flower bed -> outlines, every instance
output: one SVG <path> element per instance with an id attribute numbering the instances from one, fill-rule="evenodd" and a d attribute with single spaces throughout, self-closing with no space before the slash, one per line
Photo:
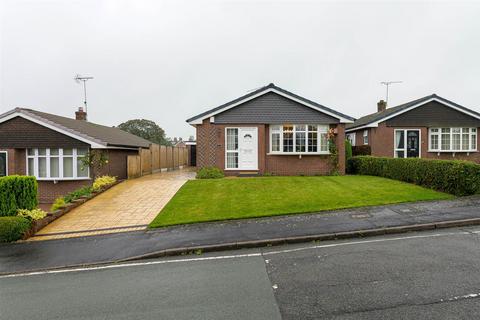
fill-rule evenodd
<path id="1" fill-rule="evenodd" d="M 109 184 L 105 184 L 100 187 L 92 189 L 89 195 L 80 196 L 77 198 L 75 198 L 60 208 L 47 213 L 46 217 L 38 220 L 33 220 L 31 227 L 24 235 L 22 239 L 26 239 L 32 236 L 46 226 L 55 220 L 59 218 L 73 209 L 88 201 L 93 198 L 102 193 L 121 182 L 116 180 Z M 78 190 L 68 194 L 70 195 L 78 193 Z"/>

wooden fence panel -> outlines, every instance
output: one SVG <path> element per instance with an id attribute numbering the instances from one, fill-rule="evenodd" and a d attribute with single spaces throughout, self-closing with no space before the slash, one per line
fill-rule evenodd
<path id="1" fill-rule="evenodd" d="M 160 168 L 163 169 L 167 169 L 167 147 L 162 145 L 161 147 L 160 145 Z"/>
<path id="2" fill-rule="evenodd" d="M 160 169 L 160 145 L 156 144 L 152 144 L 150 148 L 151 152 L 151 160 L 152 172 L 158 172 Z"/>
<path id="3" fill-rule="evenodd" d="M 169 169 L 173 169 L 173 147 L 169 146 L 167 146 L 166 149 L 166 153 L 167 163 L 166 167 Z"/>
<path id="4" fill-rule="evenodd" d="M 141 149 L 140 153 L 141 159 L 141 163 L 142 175 L 149 174 L 152 172 L 152 160 L 151 153 L 150 149 Z"/>
<path id="5" fill-rule="evenodd" d="M 174 162 L 173 166 L 174 168 L 178 168 L 179 166 L 179 149 L 178 147 L 174 147 L 173 150 L 173 162 Z"/>
<path id="6" fill-rule="evenodd" d="M 140 177 L 142 175 L 141 168 L 141 157 L 138 155 L 129 155 L 127 158 L 127 169 L 128 179 Z"/>

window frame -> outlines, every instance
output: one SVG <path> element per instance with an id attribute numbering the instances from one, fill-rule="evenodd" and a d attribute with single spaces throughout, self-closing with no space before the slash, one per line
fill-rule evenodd
<path id="1" fill-rule="evenodd" d="M 369 130 L 367 129 L 366 128 L 363 132 L 363 145 L 369 145 Z"/>
<path id="2" fill-rule="evenodd" d="M 328 139 L 327 142 L 327 146 L 326 150 L 322 151 L 322 134 L 328 134 L 329 129 L 329 125 L 311 124 L 273 124 L 269 126 L 269 150 L 267 155 L 329 155 L 330 153 L 328 146 Z M 284 133 L 284 126 L 293 126 L 292 134 L 293 132 L 293 144 L 292 151 L 284 151 L 284 143 L 283 139 Z M 297 132 L 304 134 L 305 150 L 300 152 L 296 151 L 297 145 Z M 316 147 L 317 151 L 308 151 L 309 147 L 309 133 L 313 133 L 316 132 Z M 272 147 L 273 137 L 274 134 L 279 134 L 280 136 L 279 151 L 274 151 Z M 296 126 L 301 126 L 305 127 L 305 130 L 298 131 Z M 309 130 L 310 126 L 316 127 L 316 131 Z"/>
<path id="3" fill-rule="evenodd" d="M 239 156 L 239 131 L 240 131 L 239 127 L 226 127 L 225 130 L 225 170 L 239 170 L 239 163 L 240 165 Z M 231 129 L 237 130 L 237 149 L 235 150 L 228 150 L 228 130 Z M 237 167 L 233 168 L 229 168 L 228 165 L 228 153 L 236 153 L 237 155 Z"/>
<path id="4" fill-rule="evenodd" d="M 5 176 L 8 176 L 9 175 L 8 160 L 8 151 L 0 151 L 0 154 L 4 153 L 5 155 Z"/>
<path id="5" fill-rule="evenodd" d="M 348 133 L 347 132 L 346 137 L 350 142 L 352 147 L 355 146 L 356 146 L 356 132 L 351 132 L 353 133 Z"/>
<path id="6" fill-rule="evenodd" d="M 478 127 L 432 127 L 428 129 L 428 152 L 441 153 L 463 153 L 478 152 Z M 459 129 L 461 133 L 454 133 L 460 135 L 460 140 L 459 144 L 460 146 L 460 150 L 456 149 L 453 149 L 453 134 L 454 129 Z M 449 150 L 442 150 L 442 135 L 446 135 L 449 134 Z M 463 129 L 468 129 L 468 149 L 462 151 L 463 143 L 463 138 L 466 133 L 463 132 Z M 438 138 L 438 145 L 436 149 L 433 150 L 431 140 L 432 135 L 437 136 Z M 475 136 L 475 148 L 472 148 L 472 137 Z M 443 133 L 441 129 L 449 129 L 449 133 Z M 437 132 L 432 132 L 432 130 L 437 130 Z"/>
<path id="7" fill-rule="evenodd" d="M 417 131 L 419 134 L 419 142 L 418 140 L 419 146 L 419 154 L 418 158 L 422 158 L 422 134 L 421 129 L 415 128 L 409 128 L 407 129 L 401 128 L 393 130 L 395 131 L 393 136 L 394 142 L 394 149 L 393 153 L 394 158 L 406 159 L 407 158 L 407 132 L 410 131 Z M 402 132 L 403 130 L 404 138 L 404 147 L 403 149 L 397 148 L 396 139 L 397 132 Z M 398 151 L 403 151 L 404 153 L 404 157 L 398 157 L 397 154 Z"/>
<path id="8" fill-rule="evenodd" d="M 34 169 L 33 171 L 34 175 L 38 181 L 62 181 L 85 180 L 91 180 L 90 173 L 90 167 L 87 167 L 87 177 L 78 177 L 78 168 L 77 163 L 79 158 L 84 157 L 83 155 L 77 156 L 77 149 L 86 149 L 88 153 L 84 156 L 88 155 L 89 149 L 88 147 L 84 148 L 28 148 L 25 150 L 26 156 L 26 174 L 29 175 L 29 159 L 33 159 L 34 165 Z M 72 158 L 72 162 L 73 177 L 64 177 L 63 166 L 63 158 Z M 58 166 L 59 177 L 50 177 L 50 158 L 58 158 Z M 38 159 L 40 158 L 46 158 L 46 177 L 39 177 L 39 170 Z M 50 156 L 50 149 L 58 149 L 58 155 Z M 72 149 L 72 155 L 63 155 L 64 149 Z M 45 156 L 39 156 L 38 149 L 45 149 L 46 151 Z M 34 150 L 34 155 L 29 155 L 28 150 L 30 149 Z"/>

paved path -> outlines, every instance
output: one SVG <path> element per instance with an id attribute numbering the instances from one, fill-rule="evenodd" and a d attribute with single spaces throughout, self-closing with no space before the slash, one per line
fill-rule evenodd
<path id="1" fill-rule="evenodd" d="M 81 268 L 0 277 L 0 318 L 5 319 L 255 319 L 336 319 L 341 320 L 411 319 L 440 320 L 480 318 L 480 273 L 478 244 L 480 227 L 437 230 L 362 239 L 333 241 L 292 245 L 180 257 L 174 257 L 89 268 Z"/>
<path id="2" fill-rule="evenodd" d="M 31 241 L 76 237 L 139 230 L 143 230 L 156 216 L 166 204 L 186 181 L 194 178 L 194 173 L 188 169 L 153 174 L 134 179 L 125 181 L 110 189 L 61 217 L 38 232 L 35 237 L 30 238 Z"/>
<path id="3" fill-rule="evenodd" d="M 365 230 L 425 223 L 431 223 L 480 217 L 480 195 L 453 200 L 411 203 L 325 212 L 317 214 L 302 214 L 287 216 L 199 224 L 162 228 L 150 231 L 142 231 L 45 241 L 33 241 L 8 244 L 0 244 L 0 273 L 7 273 L 86 264 L 111 262 L 169 249 L 227 244 L 249 241 L 264 240 L 292 237 L 318 235 L 358 230 Z"/>

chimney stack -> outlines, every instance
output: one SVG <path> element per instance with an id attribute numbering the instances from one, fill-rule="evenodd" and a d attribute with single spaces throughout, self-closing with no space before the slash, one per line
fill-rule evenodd
<path id="1" fill-rule="evenodd" d="M 75 112 L 75 119 L 78 120 L 86 121 L 87 119 L 87 114 L 83 109 L 83 107 L 79 107 L 78 109 L 79 110 Z"/>
<path id="2" fill-rule="evenodd" d="M 386 110 L 387 106 L 387 105 L 386 101 L 382 100 L 380 100 L 377 104 L 377 112 L 381 112 Z"/>

